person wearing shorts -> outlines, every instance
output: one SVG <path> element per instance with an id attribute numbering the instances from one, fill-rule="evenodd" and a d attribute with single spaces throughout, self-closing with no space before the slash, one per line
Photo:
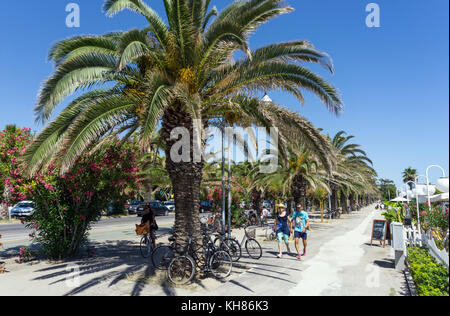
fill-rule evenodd
<path id="1" fill-rule="evenodd" d="M 297 259 L 300 259 L 301 257 L 306 255 L 307 241 L 307 230 L 309 227 L 310 223 L 308 214 L 299 202 L 296 209 L 293 214 L 291 223 L 294 227 L 295 246 L 297 251 Z M 303 254 L 300 253 L 299 244 L 301 238 L 303 242 Z"/>
<path id="2" fill-rule="evenodd" d="M 278 239 L 278 245 L 279 253 L 276 257 L 281 258 L 282 256 L 282 245 L 284 240 L 288 253 L 290 253 L 289 241 L 289 237 L 291 232 L 290 218 L 286 211 L 286 206 L 281 203 L 278 207 L 278 213 L 275 220 L 274 226 L 274 230 L 276 232 Z"/>

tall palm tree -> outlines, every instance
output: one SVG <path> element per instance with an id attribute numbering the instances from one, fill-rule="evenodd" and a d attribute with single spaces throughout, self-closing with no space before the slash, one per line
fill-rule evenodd
<path id="1" fill-rule="evenodd" d="M 413 184 L 410 182 L 408 181 L 412 181 L 414 182 L 417 176 L 417 170 L 412 168 L 413 167 L 409 167 L 405 169 L 402 174 L 403 182 L 405 183 L 407 183 L 411 191 L 413 187 Z"/>
<path id="2" fill-rule="evenodd" d="M 335 163 L 335 158 L 333 149 L 328 139 L 324 136 L 320 139 L 323 147 L 328 149 L 324 156 L 322 152 L 311 152 L 307 150 L 300 144 L 295 148 L 291 149 L 287 158 L 281 161 L 279 167 L 275 173 L 267 175 L 260 175 L 259 183 L 278 184 L 284 192 L 293 197 L 295 204 L 301 203 L 306 208 L 306 201 L 307 191 L 309 188 L 313 189 L 322 188 L 328 192 L 329 188 L 326 179 L 331 173 Z"/>
<path id="3" fill-rule="evenodd" d="M 355 202 L 355 194 L 357 199 L 361 196 L 365 196 L 369 194 L 376 194 L 376 173 L 372 166 L 372 162 L 368 157 L 366 152 L 361 149 L 361 145 L 348 142 L 355 136 L 346 136 L 345 131 L 340 131 L 335 135 L 331 141 L 337 153 L 338 159 L 337 167 L 333 172 L 333 176 L 330 180 L 331 196 L 331 205 L 332 209 L 336 209 L 338 205 L 338 195 L 341 199 L 341 206 L 344 212 L 348 212 L 347 198 L 349 198 L 352 206 Z"/>
<path id="4" fill-rule="evenodd" d="M 112 135 L 122 135 L 125 139 L 136 132 L 144 146 L 150 141 L 154 132 L 160 127 L 166 155 L 165 167 L 170 177 L 175 198 L 176 213 L 174 235 L 182 241 L 187 236 L 200 237 L 200 228 L 198 203 L 204 160 L 193 155 L 194 149 L 201 149 L 204 143 L 194 146 L 194 122 L 200 131 L 224 117 L 230 127 L 234 123 L 278 128 L 280 145 L 286 147 L 291 139 L 300 139 L 308 149 L 317 150 L 314 139 L 318 137 L 311 123 L 296 114 L 272 103 L 261 103 L 254 97 L 255 93 L 273 89 L 282 90 L 294 95 L 300 102 L 304 101 L 302 91 L 309 90 L 319 97 L 330 112 L 337 114 L 342 110 L 342 102 L 336 89 L 322 78 L 305 67 L 306 63 L 318 64 L 333 72 L 333 65 L 328 55 L 319 51 L 307 41 L 296 41 L 274 44 L 251 51 L 248 38 L 262 24 L 294 9 L 282 4 L 282 0 L 259 0 L 235 1 L 220 12 L 213 8 L 209 10 L 210 0 L 163 0 L 167 22 L 142 0 L 106 0 L 103 9 L 109 17 L 127 9 L 144 17 L 149 25 L 145 28 L 96 36 L 80 36 L 60 41 L 51 48 L 49 58 L 55 62 L 55 72 L 44 83 L 39 95 L 36 113 L 37 120 L 47 122 L 58 105 L 74 92 L 85 91 L 82 95 L 69 104 L 41 133 L 25 154 L 24 160 L 29 173 L 36 172 L 52 159 L 61 165 L 61 172 L 67 170 L 81 153 L 94 144 Z M 189 160 L 178 162 L 172 159 L 171 152 L 179 139 L 170 136 L 174 128 L 185 128 L 189 133 Z M 240 50 L 245 54 L 234 62 L 233 58 Z"/>

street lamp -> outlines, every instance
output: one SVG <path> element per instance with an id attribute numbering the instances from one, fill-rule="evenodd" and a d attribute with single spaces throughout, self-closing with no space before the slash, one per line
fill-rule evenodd
<path id="1" fill-rule="evenodd" d="M 426 176 L 422 175 L 418 175 L 415 179 L 414 184 L 415 182 L 415 187 L 416 205 L 417 209 L 418 227 L 419 235 L 421 235 L 420 215 L 419 200 L 419 185 L 417 181 L 420 177 L 427 179 Z M 422 195 L 424 195 L 423 193 Z"/>
<path id="2" fill-rule="evenodd" d="M 446 193 L 450 192 L 449 191 L 449 181 L 448 177 L 446 177 L 445 171 L 441 166 L 437 165 L 432 165 L 428 167 L 427 167 L 426 171 L 427 187 L 427 191 L 428 205 L 431 209 L 431 205 L 430 196 L 433 193 L 430 193 L 429 179 L 428 175 L 429 169 L 433 168 L 434 167 L 440 169 L 442 172 L 442 177 L 436 181 L 436 188 L 440 191 Z"/>
<path id="3" fill-rule="evenodd" d="M 409 201 L 410 194 L 411 196 L 410 191 L 412 194 L 412 190 L 408 190 L 408 185 L 409 183 L 414 184 L 414 181 L 410 180 L 404 184 L 406 193 L 407 204 L 406 208 L 406 212 L 404 221 L 404 225 L 407 226 L 411 226 L 412 222 L 411 214 L 409 206 L 410 199 Z"/>

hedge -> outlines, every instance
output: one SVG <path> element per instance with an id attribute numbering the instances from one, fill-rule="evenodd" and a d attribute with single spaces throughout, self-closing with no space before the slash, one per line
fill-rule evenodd
<path id="1" fill-rule="evenodd" d="M 448 269 L 443 265 L 437 262 L 435 258 L 431 256 L 426 248 L 414 247 L 408 248 L 408 259 L 407 261 L 418 292 L 419 296 L 449 296 L 449 278 Z"/>

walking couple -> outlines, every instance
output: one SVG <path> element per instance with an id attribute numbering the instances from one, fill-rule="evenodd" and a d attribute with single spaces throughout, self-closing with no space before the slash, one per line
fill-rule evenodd
<path id="1" fill-rule="evenodd" d="M 289 245 L 289 238 L 292 232 L 294 232 L 295 241 L 295 245 L 297 253 L 297 259 L 301 259 L 301 256 L 306 256 L 307 240 L 307 230 L 310 224 L 308 215 L 301 204 L 298 202 L 296 209 L 291 216 L 287 213 L 285 204 L 278 205 L 278 213 L 275 220 L 274 229 L 276 232 L 278 239 L 278 245 L 279 253 L 277 256 L 278 258 L 282 258 L 282 245 L 284 240 L 287 250 L 288 254 L 291 253 Z M 300 253 L 299 242 L 301 238 L 303 242 L 303 251 L 304 252 Z"/>

